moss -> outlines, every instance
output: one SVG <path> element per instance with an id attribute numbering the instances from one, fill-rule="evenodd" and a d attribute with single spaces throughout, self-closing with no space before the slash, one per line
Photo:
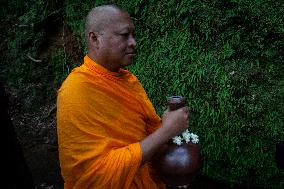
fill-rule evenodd
<path id="1" fill-rule="evenodd" d="M 241 184 L 245 187 L 283 188 L 283 173 L 276 168 L 274 157 L 276 142 L 283 140 L 284 132 L 283 126 L 284 120 L 284 66 L 283 62 L 284 48 L 283 3 L 279 1 L 273 2 L 266 0 L 214 1 L 200 1 L 154 0 L 146 1 L 136 0 L 92 1 L 66 0 L 61 6 L 56 0 L 48 1 L 37 1 L 29 0 L 22 6 L 17 6 L 7 0 L 6 5 L 13 14 L 6 12 L 6 16 L 1 15 L 1 22 L 6 23 L 8 17 L 12 23 L 19 24 L 8 28 L 0 35 L 5 38 L 0 47 L 2 51 L 1 60 L 2 78 L 8 85 L 28 90 L 27 86 L 42 86 L 34 96 L 54 96 L 49 101 L 54 102 L 55 91 L 73 66 L 80 64 L 77 59 L 72 59 L 73 55 L 62 46 L 54 47 L 40 65 L 27 58 L 27 54 L 35 58 L 39 55 L 38 49 L 46 37 L 45 20 L 52 15 L 56 15 L 52 19 L 62 18 L 62 24 L 69 28 L 80 43 L 76 43 L 76 49 L 85 49 L 84 45 L 83 28 L 84 18 L 91 7 L 107 2 L 114 2 L 131 13 L 137 29 L 138 53 L 133 65 L 129 69 L 136 74 L 144 86 L 160 116 L 166 106 L 166 98 L 171 95 L 181 95 L 187 97 L 191 115 L 189 130 L 199 135 L 205 158 L 203 174 L 231 185 Z M 21 23 L 29 26 L 19 27 Z"/>

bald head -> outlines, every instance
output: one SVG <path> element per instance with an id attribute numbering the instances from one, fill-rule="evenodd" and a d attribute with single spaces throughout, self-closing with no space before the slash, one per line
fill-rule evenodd
<path id="1" fill-rule="evenodd" d="M 104 5 L 92 9 L 87 16 L 85 29 L 88 52 L 88 56 L 94 60 L 99 64 L 112 71 L 118 71 L 122 67 L 130 65 L 134 56 L 134 52 L 136 44 L 135 35 L 135 28 L 131 18 L 128 13 L 113 5 Z"/>
<path id="2" fill-rule="evenodd" d="M 100 33 L 104 31 L 104 29 L 114 22 L 116 21 L 117 17 L 116 15 L 121 12 L 126 13 L 127 15 L 127 13 L 118 7 L 114 5 L 104 5 L 93 8 L 90 12 L 89 12 L 86 18 L 85 27 L 85 32 L 87 37 L 90 31 Z"/>

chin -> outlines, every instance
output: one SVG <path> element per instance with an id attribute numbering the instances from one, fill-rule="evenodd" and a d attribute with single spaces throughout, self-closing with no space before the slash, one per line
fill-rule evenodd
<path id="1" fill-rule="evenodd" d="M 130 66 L 132 63 L 132 58 L 131 60 L 125 61 L 122 63 L 122 67 Z"/>

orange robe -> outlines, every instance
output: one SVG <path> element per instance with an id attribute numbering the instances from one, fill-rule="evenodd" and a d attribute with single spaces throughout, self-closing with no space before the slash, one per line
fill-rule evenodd
<path id="1" fill-rule="evenodd" d="M 64 82 L 58 92 L 57 105 L 57 120 L 60 164 L 62 175 L 65 182 L 64 189 L 152 189 L 165 188 L 164 184 L 154 179 L 151 168 L 148 164 L 141 165 L 142 155 L 140 144 L 139 142 L 160 126 L 161 121 L 154 109 L 143 88 L 137 78 L 129 72 L 121 69 L 118 73 L 111 72 L 96 63 L 87 56 L 85 56 L 83 65 L 73 70 Z"/>

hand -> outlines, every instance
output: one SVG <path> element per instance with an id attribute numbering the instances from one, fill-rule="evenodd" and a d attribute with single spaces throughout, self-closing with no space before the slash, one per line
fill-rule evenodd
<path id="1" fill-rule="evenodd" d="M 181 133 L 188 128 L 189 120 L 189 112 L 187 107 L 184 107 L 173 111 L 169 111 L 169 109 L 166 110 L 163 115 L 162 120 L 162 126 L 165 131 L 171 138 Z"/>
<path id="2" fill-rule="evenodd" d="M 189 115 L 188 110 L 186 107 L 185 107 L 172 111 L 166 110 L 163 115 L 162 120 L 162 127 L 161 127 L 151 134 L 144 139 L 140 142 L 142 151 L 142 164 L 150 160 L 154 153 L 155 153 L 171 138 L 181 133 L 185 130 L 187 129 L 189 121 L 188 120 Z"/>
<path id="3" fill-rule="evenodd" d="M 169 109 L 165 111 L 162 120 L 162 127 L 161 127 L 140 142 L 142 151 L 142 164 L 143 164 L 151 159 L 154 153 L 155 153 L 170 139 L 186 130 L 188 126 L 188 109 L 185 107 L 172 111 L 169 110 Z"/>

